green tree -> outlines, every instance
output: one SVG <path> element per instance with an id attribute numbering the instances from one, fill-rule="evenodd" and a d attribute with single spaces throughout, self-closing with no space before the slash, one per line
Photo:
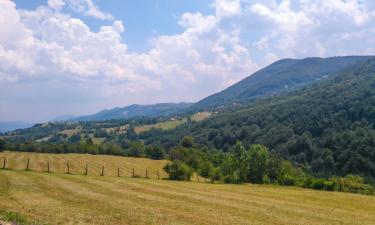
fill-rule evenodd
<path id="1" fill-rule="evenodd" d="M 164 168 L 164 169 L 169 175 L 169 179 L 173 180 L 190 181 L 193 172 L 192 170 L 189 166 L 184 163 L 180 161 L 174 161 L 172 162 L 167 164 Z"/>
<path id="2" fill-rule="evenodd" d="M 139 141 L 133 141 L 135 142 L 131 142 L 129 147 L 126 151 L 126 155 L 130 157 L 143 157 L 144 155 L 144 150 L 145 148 L 143 142 Z"/>
<path id="3" fill-rule="evenodd" d="M 165 156 L 164 150 L 160 147 L 156 146 L 147 146 L 145 150 L 146 156 L 151 159 L 158 160 L 163 159 Z"/>
<path id="4" fill-rule="evenodd" d="M 237 172 L 238 170 L 238 182 L 241 183 L 246 182 L 247 172 L 248 172 L 247 167 L 248 166 L 247 159 L 247 152 L 242 142 L 238 141 L 235 145 L 233 149 L 232 149 L 234 160 L 233 159 Z"/>
<path id="5" fill-rule="evenodd" d="M 191 136 L 185 136 L 182 140 L 182 141 L 181 145 L 186 148 L 194 148 L 195 146 L 194 138 Z"/>
<path id="6" fill-rule="evenodd" d="M 268 164 L 269 160 L 269 154 L 268 150 L 265 146 L 257 144 L 255 145 L 251 145 L 248 152 L 248 181 L 252 182 L 253 183 L 263 183 L 263 179 L 264 177 L 267 173 Z"/>
<path id="7" fill-rule="evenodd" d="M 6 144 L 5 140 L 0 138 L 0 151 L 6 150 L 5 149 L 5 144 Z"/>

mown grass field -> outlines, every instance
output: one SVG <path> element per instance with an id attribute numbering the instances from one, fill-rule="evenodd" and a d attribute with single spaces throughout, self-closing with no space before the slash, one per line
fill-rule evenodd
<path id="1" fill-rule="evenodd" d="M 233 185 L 180 182 L 164 180 L 126 178 L 74 175 L 8 170 L 0 170 L 0 218 L 6 218 L 7 214 L 15 215 L 26 224 L 159 224 L 229 224 L 327 224 L 346 224 L 371 225 L 375 224 L 375 198 L 371 196 L 318 191 L 296 188 L 292 188 L 258 185 Z"/>
<path id="2" fill-rule="evenodd" d="M 167 225 L 208 224 L 271 224 L 275 225 L 280 224 L 292 225 L 297 224 L 323 224 L 342 225 L 346 224 L 371 225 L 375 224 L 375 197 L 356 194 L 319 191 L 292 187 L 283 187 L 267 185 L 236 185 L 158 180 L 154 175 L 152 179 L 138 178 L 131 178 L 131 171 L 125 176 L 117 177 L 117 165 L 121 164 L 124 171 L 135 166 L 140 171 L 147 169 L 159 170 L 167 162 L 111 156 L 98 156 L 78 154 L 41 154 L 6 152 L 0 154 L 0 158 L 6 156 L 10 166 L 17 170 L 0 170 L 0 221 L 13 220 L 26 224 L 159 224 Z M 52 161 L 56 171 L 52 173 L 29 171 L 24 170 L 28 158 L 30 158 L 30 168 L 39 171 L 45 171 L 45 160 Z M 81 165 L 87 162 L 93 167 L 92 172 L 88 176 L 82 175 L 84 169 Z M 72 162 L 72 174 L 65 174 L 65 161 Z M 99 176 L 103 164 L 107 167 L 105 176 Z"/>
<path id="3" fill-rule="evenodd" d="M 129 177 L 133 176 L 133 169 L 134 167 L 135 176 L 146 177 L 146 170 L 149 178 L 157 179 L 159 174 L 160 179 L 168 177 L 163 168 L 167 162 L 166 160 L 153 160 L 142 158 L 136 158 L 113 156 L 98 155 L 78 154 L 56 154 L 34 153 L 4 152 L 0 154 L 0 168 L 3 167 L 4 158 L 6 158 L 6 168 L 17 170 L 25 170 L 27 166 L 27 160 L 30 159 L 29 170 L 33 171 L 46 172 L 48 169 L 48 161 L 50 165 L 50 171 L 54 173 L 67 173 L 67 162 L 69 165 L 69 171 L 73 174 L 84 174 L 86 171 L 86 163 L 88 166 L 88 175 L 99 176 L 101 175 L 103 167 L 104 165 L 104 176 L 118 176 L 118 169 L 120 169 L 120 176 L 125 176 Z"/>

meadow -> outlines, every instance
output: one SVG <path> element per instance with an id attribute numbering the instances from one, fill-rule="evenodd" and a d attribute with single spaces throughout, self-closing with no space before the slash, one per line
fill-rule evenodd
<path id="1" fill-rule="evenodd" d="M 188 121 L 187 118 L 182 118 L 184 119 L 176 119 L 168 121 L 160 122 L 155 124 L 147 125 L 136 126 L 134 129 L 134 130 L 137 134 L 151 130 L 152 128 L 157 129 L 167 130 L 176 128 L 176 127 L 185 123 Z M 203 111 L 205 112 L 200 112 L 196 113 L 191 116 L 191 120 L 194 121 L 198 122 L 206 119 L 210 117 L 212 114 L 211 112 L 207 112 Z"/>
<path id="2" fill-rule="evenodd" d="M 268 185 L 237 185 L 171 181 L 159 179 L 131 178 L 130 170 L 128 176 L 116 177 L 116 165 L 123 164 L 123 170 L 134 167 L 141 171 L 148 169 L 159 170 L 167 162 L 111 156 L 98 156 L 71 154 L 61 155 L 5 152 L 0 154 L 0 158 L 6 156 L 12 170 L 0 170 L 0 221 L 17 221 L 21 224 L 157 224 L 175 225 L 180 224 L 276 224 L 346 224 L 375 225 L 375 197 L 356 194 L 320 191 L 291 187 L 284 187 Z M 46 158 L 55 164 L 56 172 L 51 173 L 44 172 Z M 81 165 L 87 162 L 97 167 L 86 176 L 82 174 L 84 170 Z M 72 174 L 65 174 L 64 165 L 67 160 L 72 163 Z M 30 168 L 39 172 L 24 170 L 26 158 L 30 158 Z M 102 164 L 108 167 L 108 174 L 100 176 Z"/>
<path id="3" fill-rule="evenodd" d="M 67 167 L 69 163 L 69 173 L 73 174 L 81 175 L 86 173 L 86 164 L 88 168 L 88 175 L 101 176 L 104 168 L 103 176 L 123 176 L 132 177 L 133 175 L 139 177 L 146 177 L 146 170 L 147 172 L 147 177 L 156 179 L 158 178 L 162 179 L 167 177 L 167 175 L 163 169 L 163 168 L 167 162 L 166 160 L 152 160 L 144 158 L 137 158 L 102 155 L 78 154 L 59 154 L 37 153 L 7 152 L 0 152 L 0 168 L 2 168 L 4 164 L 4 159 L 6 159 L 5 168 L 16 170 L 27 170 L 27 161 L 29 160 L 28 170 L 33 171 L 44 172 L 48 172 L 48 164 L 52 173 L 61 173 L 63 174 L 68 172 Z"/>

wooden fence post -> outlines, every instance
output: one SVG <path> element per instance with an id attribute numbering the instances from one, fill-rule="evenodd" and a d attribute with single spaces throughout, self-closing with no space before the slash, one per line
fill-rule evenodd
<path id="1" fill-rule="evenodd" d="M 120 168 L 118 166 L 118 177 L 120 177 Z"/>
<path id="2" fill-rule="evenodd" d="M 48 160 L 47 163 L 47 172 L 50 173 L 50 165 Z"/>
<path id="3" fill-rule="evenodd" d="M 133 167 L 132 176 L 133 177 L 135 177 L 135 171 Z"/>
<path id="4" fill-rule="evenodd" d="M 29 169 L 29 165 L 30 161 L 29 156 L 27 160 L 26 171 L 30 170 Z"/>
<path id="5" fill-rule="evenodd" d="M 85 170 L 85 174 L 83 175 L 88 175 L 88 164 L 86 164 Z"/>
<path id="6" fill-rule="evenodd" d="M 160 175 L 158 170 L 157 172 L 158 180 L 160 180 Z"/>
<path id="7" fill-rule="evenodd" d="M 148 170 L 146 168 L 146 176 L 144 177 L 148 178 Z"/>
<path id="8" fill-rule="evenodd" d="M 3 169 L 6 169 L 6 157 L 4 157 L 3 165 Z"/>
<path id="9" fill-rule="evenodd" d="M 102 171 L 101 176 L 104 176 L 104 166 L 102 166 Z"/>
<path id="10" fill-rule="evenodd" d="M 70 169 L 68 161 L 66 164 L 67 166 L 67 174 L 70 174 Z"/>
<path id="11" fill-rule="evenodd" d="M 197 179 L 198 183 L 200 182 L 199 179 L 199 175 L 197 175 Z"/>

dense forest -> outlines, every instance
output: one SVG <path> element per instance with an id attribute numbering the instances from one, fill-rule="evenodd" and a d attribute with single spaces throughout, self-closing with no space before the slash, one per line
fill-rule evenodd
<path id="1" fill-rule="evenodd" d="M 271 151 L 279 154 L 284 158 L 304 167 L 308 171 L 318 176 L 327 177 L 333 175 L 359 174 L 373 181 L 375 176 L 375 60 L 370 60 L 363 64 L 351 67 L 330 78 L 324 80 L 310 87 L 282 96 L 262 100 L 243 108 L 226 112 L 199 123 L 191 123 L 183 125 L 174 130 L 163 132 L 156 130 L 140 134 L 140 138 L 145 140 L 146 144 L 153 144 L 169 148 L 176 145 L 183 136 L 192 135 L 199 145 L 226 151 L 239 140 L 246 144 L 257 143 L 267 146 Z"/>

